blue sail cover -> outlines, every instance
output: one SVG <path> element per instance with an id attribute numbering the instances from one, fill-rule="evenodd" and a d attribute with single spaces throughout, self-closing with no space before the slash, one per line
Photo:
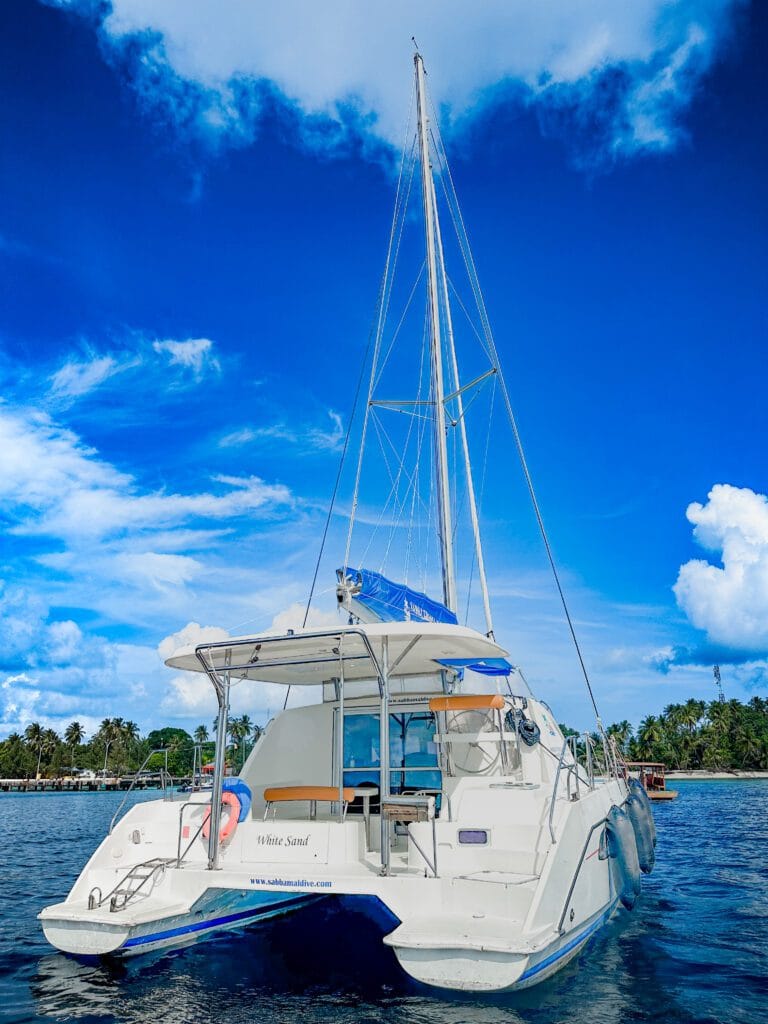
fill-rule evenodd
<path id="1" fill-rule="evenodd" d="M 352 594 L 353 598 L 374 614 L 382 621 L 409 621 L 457 624 L 457 616 L 443 604 L 405 585 L 391 581 L 379 573 L 365 569 L 348 569 L 337 569 L 338 582 L 351 583 L 354 588 Z"/>
<path id="2" fill-rule="evenodd" d="M 464 659 L 437 659 L 438 663 L 447 667 L 459 670 L 468 669 L 479 674 L 493 676 L 499 675 L 508 676 L 515 668 L 504 658 L 487 658 L 482 660 Z"/>

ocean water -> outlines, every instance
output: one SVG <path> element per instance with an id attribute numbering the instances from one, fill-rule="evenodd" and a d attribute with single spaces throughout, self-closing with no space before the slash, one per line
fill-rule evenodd
<path id="1" fill-rule="evenodd" d="M 677 1024 L 764 1024 L 768 1015 L 768 781 L 681 783 L 679 800 L 655 807 L 658 832 L 657 864 L 633 913 L 621 911 L 576 960 L 552 979 L 524 993 L 485 997 L 456 995 L 419 987 L 404 976 L 368 919 L 342 911 L 331 898 L 285 918 L 238 933 L 230 933 L 178 951 L 115 964 L 81 964 L 54 952 L 45 942 L 35 915 L 45 904 L 62 899 L 107 826 L 120 798 L 114 794 L 0 794 L 0 1019 L 4 1021 L 175 1022 L 343 1024 L 471 1024 L 628 1024 L 633 1021 Z"/>

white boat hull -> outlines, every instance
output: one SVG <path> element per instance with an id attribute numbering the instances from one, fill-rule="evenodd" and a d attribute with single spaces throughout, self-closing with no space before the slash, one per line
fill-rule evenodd
<path id="1" fill-rule="evenodd" d="M 445 939 L 441 946 L 416 945 L 398 946 L 391 936 L 384 941 L 393 947 L 400 964 L 411 977 L 430 986 L 458 990 L 489 993 L 520 990 L 531 987 L 549 978 L 576 957 L 609 919 L 617 907 L 613 902 L 577 932 L 555 937 L 534 952 L 501 948 L 488 948 L 479 936 L 463 945 L 451 945 L 450 939 Z"/>
<path id="2" fill-rule="evenodd" d="M 92 912 L 67 908 L 66 903 L 47 908 L 40 917 L 46 940 L 61 951 L 79 957 L 114 955 L 131 956 L 187 945 L 216 932 L 237 929 L 292 912 L 323 897 L 318 895 L 274 892 L 250 892 L 217 890 L 214 897 L 205 900 L 205 909 L 194 908 L 180 913 L 163 913 L 144 921 L 130 923 L 119 914 L 103 913 L 96 920 Z"/>
<path id="3" fill-rule="evenodd" d="M 443 814 L 391 830 L 391 861 L 384 867 L 377 843 L 383 830 L 360 815 L 312 814 L 307 807 L 286 806 L 274 819 L 258 789 L 259 755 L 247 765 L 255 806 L 221 848 L 218 867 L 209 870 L 207 844 L 195 831 L 209 806 L 203 796 L 184 804 L 161 800 L 135 804 L 96 851 L 65 901 L 45 909 L 39 916 L 48 942 L 74 956 L 132 956 L 190 944 L 216 932 L 239 929 L 295 910 L 324 897 L 360 900 L 378 922 L 383 939 L 405 972 L 420 983 L 453 990 L 497 992 L 526 988 L 545 980 L 574 958 L 613 912 L 618 897 L 600 839 L 609 812 L 627 798 L 626 784 L 618 777 L 583 785 L 580 793 L 556 782 L 551 757 L 535 746 L 521 751 L 523 777 L 498 775 L 445 777 Z M 310 738 L 329 708 L 317 705 L 286 713 L 256 748 L 270 772 L 287 747 L 282 727 Z M 551 720 L 530 701 L 529 712 L 538 714 L 545 729 Z M 190 846 L 178 854 L 186 838 Z"/>

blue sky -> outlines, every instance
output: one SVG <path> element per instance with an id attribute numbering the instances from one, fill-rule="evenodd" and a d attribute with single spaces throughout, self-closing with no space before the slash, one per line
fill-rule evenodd
<path id="1" fill-rule="evenodd" d="M 634 720 L 686 696 L 713 696 L 711 663 L 720 660 L 729 697 L 764 692 L 768 677 L 768 513 L 766 467 L 766 52 L 768 19 L 762 6 L 738 2 L 489 4 L 469 16 L 451 3 L 332 5 L 287 4 L 271 15 L 248 3 L 32 3 L 8 0 L 2 6 L 0 202 L 0 636 L 0 736 L 37 719 L 58 728 L 77 717 L 92 729 L 106 714 L 134 718 L 144 729 L 170 721 L 187 726 L 210 720 L 212 703 L 203 681 L 178 677 L 160 661 L 180 632 L 185 638 L 292 624 L 307 593 L 382 271 L 411 82 L 410 34 L 420 42 L 500 351 L 544 512 L 605 720 Z M 561 719 L 586 726 L 588 707 L 498 405 L 482 516 L 498 637 Z M 314 621 L 334 621 L 333 570 L 343 559 L 345 523 L 334 515 Z M 373 460 L 352 559 L 365 549 L 378 495 Z M 276 692 L 239 692 L 237 708 L 261 717 L 277 709 Z M 349 508 L 353 478 L 344 474 L 338 507 Z M 381 536 L 369 549 L 378 569 L 383 563 Z"/>

